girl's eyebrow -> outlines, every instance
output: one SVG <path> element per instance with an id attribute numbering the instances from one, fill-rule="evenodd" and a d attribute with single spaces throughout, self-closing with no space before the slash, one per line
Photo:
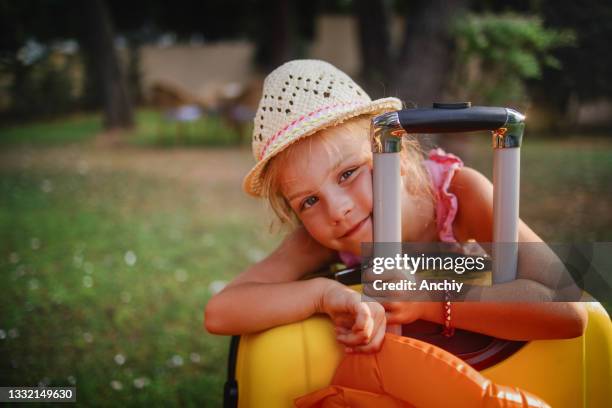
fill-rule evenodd
<path id="1" fill-rule="evenodd" d="M 290 202 L 299 197 L 305 195 L 313 193 L 313 191 L 311 190 L 307 190 L 303 191 L 299 191 L 290 195 L 287 199 Z"/>
<path id="2" fill-rule="evenodd" d="M 348 158 L 349 157 L 340 156 L 332 168 L 332 172 L 337 170 Z"/>

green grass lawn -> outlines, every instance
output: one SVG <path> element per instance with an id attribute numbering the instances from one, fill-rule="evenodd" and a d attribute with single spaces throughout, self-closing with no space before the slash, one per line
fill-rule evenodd
<path id="1" fill-rule="evenodd" d="M 136 115 L 137 127 L 132 138 L 132 143 L 139 145 L 167 146 L 228 146 L 240 144 L 245 136 L 238 131 L 227 126 L 220 117 L 212 115 L 204 116 L 196 121 L 181 123 L 167 119 L 165 115 L 149 109 L 140 109 Z M 246 127 L 242 132 L 251 133 Z"/>
<path id="2" fill-rule="evenodd" d="M 0 216 L 2 251 L 0 266 L 3 295 L 0 301 L 2 313 L 0 350 L 2 384 L 33 385 L 43 382 L 57 387 L 76 383 L 79 401 L 92 405 L 155 405 L 219 406 L 226 365 L 227 338 L 207 335 L 202 326 L 204 305 L 211 295 L 210 284 L 216 280 L 227 280 L 271 247 L 271 235 L 256 232 L 260 230 L 247 215 L 243 219 L 225 220 L 208 217 L 192 190 L 127 174 L 100 174 L 83 176 L 63 173 L 9 173 L 0 174 Z"/>
<path id="3" fill-rule="evenodd" d="M 241 130 L 228 127 L 221 117 L 214 115 L 204 115 L 196 121 L 181 123 L 170 120 L 161 112 L 149 109 L 138 109 L 135 114 L 135 126 L 126 138 L 126 142 L 139 146 L 230 146 L 242 143 L 249 137 L 244 135 L 251 132 L 247 126 Z M 0 146 L 17 145 L 57 145 L 75 142 L 86 141 L 102 131 L 102 121 L 101 114 L 76 114 L 71 117 L 37 122 L 0 128 Z"/>
<path id="4" fill-rule="evenodd" d="M 102 127 L 101 115 L 97 114 L 78 114 L 70 117 L 53 120 L 49 120 L 0 128 L 0 146 L 25 144 L 48 145 L 56 145 L 87 140 L 91 138 L 101 131 Z"/>
<path id="5" fill-rule="evenodd" d="M 570 135 L 555 139 L 527 134 L 524 141 L 521 153 L 521 176 L 520 217 L 547 242 L 567 242 L 612 241 L 612 213 L 609 209 L 612 202 L 612 137 L 581 135 Z M 466 154 L 461 156 L 467 165 L 475 168 L 492 180 L 492 150 L 490 146 L 490 135 L 463 138 Z"/>

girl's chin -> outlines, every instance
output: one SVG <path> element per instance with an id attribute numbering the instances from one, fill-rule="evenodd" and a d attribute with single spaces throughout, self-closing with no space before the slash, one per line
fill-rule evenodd
<path id="1" fill-rule="evenodd" d="M 368 244 L 372 242 L 371 238 L 370 238 L 362 240 L 356 241 L 350 245 L 346 245 L 344 249 L 342 250 L 345 252 L 349 252 L 355 255 L 360 256 L 361 256 L 362 252 L 362 244 Z"/>
<path id="2" fill-rule="evenodd" d="M 365 227 L 360 236 L 354 238 L 357 244 L 361 249 L 361 244 L 364 243 L 369 243 L 373 242 L 373 228 L 371 224 L 371 219 L 372 218 L 368 219 L 367 224 L 363 227 Z"/>
<path id="3" fill-rule="evenodd" d="M 362 243 L 354 241 L 356 242 L 338 242 L 337 245 L 331 246 L 331 248 L 334 248 L 339 252 L 349 253 L 355 255 L 360 256 L 362 251 L 361 250 L 361 244 Z"/>

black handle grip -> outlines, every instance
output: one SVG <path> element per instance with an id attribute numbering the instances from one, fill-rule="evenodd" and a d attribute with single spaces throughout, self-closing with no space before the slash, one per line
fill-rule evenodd
<path id="1" fill-rule="evenodd" d="M 497 107 L 471 107 L 467 104 L 434 104 L 434 108 L 427 108 L 407 109 L 398 112 L 399 121 L 403 129 L 408 133 L 434 133 L 463 132 L 483 130 L 494 130 L 500 128 L 506 123 L 508 116 L 507 108 Z"/>

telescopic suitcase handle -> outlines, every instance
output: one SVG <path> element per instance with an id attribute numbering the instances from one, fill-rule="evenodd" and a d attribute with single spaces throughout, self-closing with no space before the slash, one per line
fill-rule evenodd
<path id="1" fill-rule="evenodd" d="M 505 108 L 495 107 L 472 107 L 468 101 L 464 103 L 434 103 L 432 108 L 428 108 L 408 109 L 397 112 L 401 127 L 408 133 L 432 133 L 465 132 L 483 130 L 494 130 L 500 128 L 507 122 L 508 112 Z"/>
<path id="2" fill-rule="evenodd" d="M 484 130 L 492 131 L 494 199 L 493 264 L 493 283 L 502 283 L 516 279 L 518 252 L 519 191 L 520 177 L 520 150 L 524 129 L 525 116 L 513 109 L 500 107 L 472 107 L 470 101 L 460 103 L 434 103 L 432 108 L 407 109 L 383 114 L 372 119 L 371 134 L 372 151 L 374 156 L 374 242 L 401 243 L 401 198 L 400 165 L 401 137 L 406 134 L 417 133 L 435 133 L 466 132 Z"/>

